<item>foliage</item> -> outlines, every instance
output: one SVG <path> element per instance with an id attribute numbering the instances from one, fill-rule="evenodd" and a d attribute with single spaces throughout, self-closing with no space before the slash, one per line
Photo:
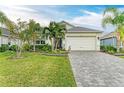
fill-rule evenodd
<path id="1" fill-rule="evenodd" d="M 100 50 L 107 53 L 113 54 L 117 52 L 117 49 L 115 47 L 111 46 L 100 46 Z"/>
<path id="2" fill-rule="evenodd" d="M 9 50 L 9 45 L 7 44 L 1 44 L 0 51 L 0 52 L 4 52 L 8 50 Z"/>
<path id="3" fill-rule="evenodd" d="M 13 32 L 14 26 L 13 22 L 1 11 L 0 12 L 0 23 L 5 25 L 10 32 Z"/>
<path id="4" fill-rule="evenodd" d="M 103 27 L 106 27 L 106 25 L 111 24 L 116 27 L 116 34 L 117 32 L 116 36 L 118 41 L 116 42 L 118 42 L 117 45 L 117 51 L 119 52 L 120 41 L 124 42 L 124 11 L 120 11 L 119 9 L 112 7 L 108 7 L 110 8 L 106 8 L 104 11 L 102 23 Z"/>
<path id="5" fill-rule="evenodd" d="M 41 49 L 41 51 L 51 51 L 52 49 L 51 50 L 51 45 L 45 44 L 47 45 L 43 45 Z"/>
<path id="6" fill-rule="evenodd" d="M 51 45 L 46 44 L 44 45 L 35 45 L 36 49 L 36 51 L 42 52 L 40 51 L 50 52 L 52 49 Z M 33 50 L 33 46 L 29 47 L 32 49 L 30 50 Z"/>
<path id="7" fill-rule="evenodd" d="M 10 51 L 17 51 L 17 47 L 19 46 L 16 45 L 11 45 L 9 48 Z"/>
<path id="8" fill-rule="evenodd" d="M 26 37 L 27 41 L 27 42 L 31 42 L 29 41 L 33 42 L 33 51 L 35 51 L 35 43 L 37 39 L 42 38 L 42 28 L 39 23 L 37 23 L 33 20 L 29 20 L 27 31 Z"/>
<path id="9" fill-rule="evenodd" d="M 52 50 L 58 49 L 57 48 L 60 38 L 61 39 L 65 37 L 66 26 L 60 23 L 52 22 L 50 22 L 49 26 L 44 28 L 43 34 L 44 32 L 45 37 L 49 37 L 50 40 L 52 45 Z M 53 42 L 54 42 L 54 43 L 53 44 Z"/>
<path id="10" fill-rule="evenodd" d="M 23 50 L 24 51 L 29 51 L 30 49 L 30 45 L 27 43 L 23 44 L 23 48 L 22 46 Z"/>

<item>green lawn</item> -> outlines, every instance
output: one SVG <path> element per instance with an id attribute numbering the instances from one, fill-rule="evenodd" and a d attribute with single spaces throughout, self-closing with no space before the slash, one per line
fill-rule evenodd
<path id="1" fill-rule="evenodd" d="M 25 86 L 33 86 L 35 87 L 40 86 L 44 87 L 49 86 L 57 87 L 61 86 L 65 87 L 68 86 L 76 86 L 75 82 L 71 68 L 68 58 L 69 57 L 58 57 L 48 56 L 44 56 L 39 53 L 27 53 L 23 54 L 24 58 L 22 59 L 11 59 L 8 57 L 14 55 L 14 53 L 6 52 L 4 53 L 0 53 L 0 86 Z"/>
<path id="2" fill-rule="evenodd" d="M 124 58 L 124 56 L 119 56 L 122 58 Z"/>

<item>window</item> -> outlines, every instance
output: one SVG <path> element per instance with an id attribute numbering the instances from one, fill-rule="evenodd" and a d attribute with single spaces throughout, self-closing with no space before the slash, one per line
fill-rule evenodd
<path id="1" fill-rule="evenodd" d="M 40 41 L 38 40 L 37 39 L 36 44 L 40 44 Z"/>
<path id="2" fill-rule="evenodd" d="M 8 45 L 11 45 L 11 42 L 8 42 Z"/>
<path id="3" fill-rule="evenodd" d="M 43 40 L 38 40 L 37 39 L 36 44 L 45 44 L 45 41 Z"/>
<path id="4" fill-rule="evenodd" d="M 45 44 L 45 40 L 44 42 L 42 39 L 41 44 Z"/>

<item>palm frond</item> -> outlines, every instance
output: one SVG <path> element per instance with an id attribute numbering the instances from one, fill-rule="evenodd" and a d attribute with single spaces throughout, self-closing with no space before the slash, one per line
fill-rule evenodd
<path id="1" fill-rule="evenodd" d="M 111 16 L 107 16 L 103 18 L 102 21 L 102 26 L 105 28 L 107 24 L 113 24 L 113 20 Z"/>
<path id="2" fill-rule="evenodd" d="M 103 15 L 105 15 L 107 13 L 111 13 L 115 15 L 115 16 L 118 15 L 119 11 L 117 8 L 113 7 L 108 7 L 110 8 L 106 8 L 104 11 Z"/>

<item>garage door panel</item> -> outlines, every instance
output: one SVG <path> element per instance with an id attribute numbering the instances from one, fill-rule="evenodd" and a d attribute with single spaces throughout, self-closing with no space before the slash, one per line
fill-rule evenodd
<path id="1" fill-rule="evenodd" d="M 95 37 L 67 37 L 66 41 L 67 39 L 66 43 L 67 41 L 67 47 L 69 47 L 70 45 L 72 51 L 73 50 L 95 50 Z"/>

